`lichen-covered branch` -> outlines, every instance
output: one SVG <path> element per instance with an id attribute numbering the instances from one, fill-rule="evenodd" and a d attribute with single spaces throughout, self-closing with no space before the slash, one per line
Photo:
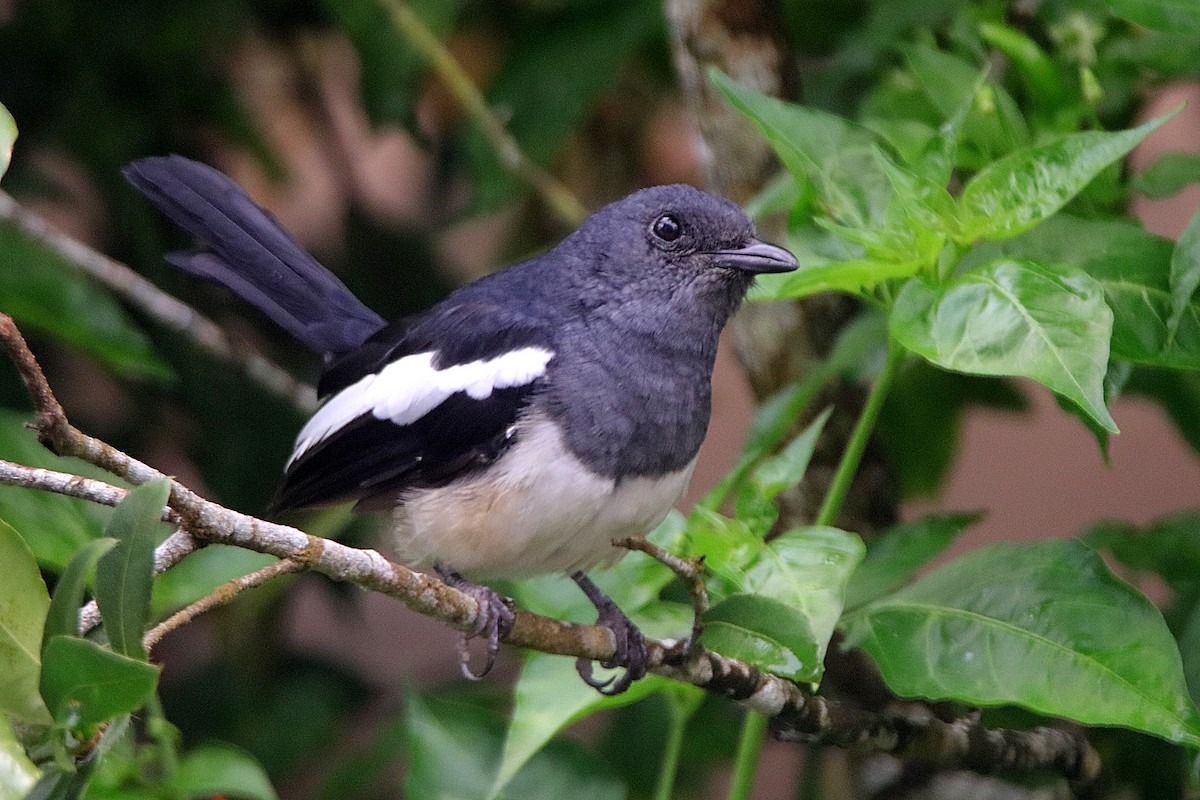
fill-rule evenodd
<path id="1" fill-rule="evenodd" d="M 648 640 L 649 671 L 706 689 L 769 716 L 780 736 L 887 753 L 934 764 L 958 766 L 986 772 L 1004 768 L 1026 771 L 1054 771 L 1073 781 L 1090 782 L 1099 775 L 1099 758 L 1082 734 L 1051 729 L 1022 732 L 991 730 L 943 721 L 931 715 L 875 713 L 807 692 L 797 684 L 686 642 Z M 278 557 L 280 563 L 227 584 L 184 612 L 177 624 L 279 574 L 306 569 L 396 598 L 412 609 L 462 631 L 473 630 L 478 609 L 475 599 L 431 577 L 391 562 L 374 550 L 354 548 L 230 510 L 203 498 L 174 481 L 165 514 L 182 529 L 167 540 L 173 548 L 156 556 L 156 566 L 176 562 L 191 547 L 182 540 L 232 545 Z M 0 343 L 19 372 L 35 408 L 39 439 L 56 454 L 79 457 L 135 485 L 164 476 L 155 469 L 72 427 L 12 319 L 0 313 Z M 615 643 L 608 628 L 565 622 L 520 610 L 506 643 L 549 653 L 604 661 L 612 658 Z M 109 505 L 120 500 L 123 491 L 99 481 L 75 480 L 63 474 L 0 461 L 0 483 L 62 493 Z"/>

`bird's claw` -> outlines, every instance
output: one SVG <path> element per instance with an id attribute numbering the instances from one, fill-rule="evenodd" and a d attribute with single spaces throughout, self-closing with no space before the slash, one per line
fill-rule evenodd
<path id="1" fill-rule="evenodd" d="M 478 607 L 475 626 L 470 632 L 464 632 L 457 645 L 463 677 L 476 682 L 486 676 L 494 666 L 497 660 L 501 642 L 511 631 L 515 621 L 515 615 L 508 600 L 490 588 L 469 582 L 453 571 L 437 568 L 438 573 L 448 585 L 469 595 L 476 600 Z M 478 673 L 471 668 L 471 654 L 468 641 L 478 637 L 486 638 L 487 645 L 485 663 Z"/>
<path id="2" fill-rule="evenodd" d="M 613 696 L 623 693 L 635 682 L 647 674 L 648 654 L 644 636 L 638 628 L 620 609 L 617 605 L 584 576 L 577 574 L 574 578 L 596 607 L 598 614 L 597 624 L 606 627 L 614 634 L 614 651 L 611 659 L 600 662 L 603 668 L 624 668 L 624 674 L 601 680 L 594 678 L 591 659 L 579 658 L 576 662 L 576 671 L 584 682 L 604 695 Z"/>

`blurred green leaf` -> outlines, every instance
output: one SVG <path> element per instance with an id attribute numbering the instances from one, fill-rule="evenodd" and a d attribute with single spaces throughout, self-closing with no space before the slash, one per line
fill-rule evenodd
<path id="1" fill-rule="evenodd" d="M 147 660 L 142 640 L 149 615 L 155 547 L 169 534 L 171 528 L 160 519 L 171 488 L 171 479 L 164 477 L 134 488 L 118 505 L 105 531 L 107 536 L 117 540 L 117 544 L 97 562 L 94 594 L 104 623 L 106 633 L 114 651 L 131 658 Z"/>
<path id="2" fill-rule="evenodd" d="M 1130 177 L 1129 188 L 1150 198 L 1159 199 L 1174 195 L 1190 184 L 1200 182 L 1200 153 L 1168 152 L 1159 157 L 1144 170 Z"/>
<path id="3" fill-rule="evenodd" d="M 135 660 L 103 648 L 94 642 L 70 636 L 56 635 L 50 638 L 43 651 L 43 665 L 40 684 L 41 694 L 57 723 L 73 730 L 86 731 L 98 724 L 134 711 L 146 703 L 154 693 L 159 675 L 158 668 L 143 661 Z"/>
<path id="4" fill-rule="evenodd" d="M 269 565 L 278 559 L 272 556 L 229 545 L 210 544 L 188 555 L 184 560 L 156 578 L 153 583 L 151 606 L 153 618 L 159 618 L 186 606 L 205 596 L 222 583 L 248 574 Z"/>
<path id="5" fill-rule="evenodd" d="M 798 681 L 817 682 L 823 670 L 822 653 L 817 634 L 811 630 L 808 618 L 796 608 L 775 599 L 754 594 L 733 594 L 723 599 L 707 611 L 703 618 L 704 627 L 701 640 L 705 647 L 728 657 L 740 659 L 762 669 Z"/>
<path id="6" fill-rule="evenodd" d="M 1177 600 L 1196 594 L 1200 589 L 1200 511 L 1181 511 L 1154 520 L 1144 527 L 1116 521 L 1103 521 L 1090 526 L 1081 536 L 1092 547 L 1110 554 L 1115 560 L 1131 570 L 1156 574 L 1164 580 L 1176 595 Z"/>
<path id="7" fill-rule="evenodd" d="M 599 97 L 613 86 L 615 76 L 637 50 L 660 34 L 663 23 L 661 6 L 652 0 L 636 0 L 624 3 L 561 6 L 560 14 L 550 15 L 540 24 L 523 25 L 509 47 L 507 58 L 485 92 L 488 105 L 507 120 L 507 128 L 530 158 L 543 165 L 550 164 Z M 466 141 L 467 151 L 477 182 L 474 209 L 479 212 L 494 210 L 512 198 L 522 184 L 501 162 L 494 148 L 478 129 L 472 128 Z"/>
<path id="8" fill-rule="evenodd" d="M 41 777 L 41 772 L 29 759 L 13 731 L 9 721 L 0 714 L 0 800 L 22 800 Z"/>
<path id="9" fill-rule="evenodd" d="M 475 706 L 411 692 L 406 695 L 407 760 L 406 796 L 413 798 L 444 798 L 456 800 L 474 800 L 487 797 L 498 760 L 505 725 L 496 714 Z M 535 755 L 496 798 L 502 800 L 556 800 L 565 796 L 577 800 L 618 800 L 626 796 L 626 789 L 605 765 L 574 742 L 559 738 Z"/>
<path id="10" fill-rule="evenodd" d="M 603 696 L 580 679 L 570 658 L 531 651 L 525 658 L 514 691 L 514 701 L 504 741 L 500 763 L 488 798 L 498 798 L 519 771 L 556 735 L 570 724 L 600 710 L 622 707 L 671 686 L 672 682 L 656 676 L 648 676 L 636 682 L 624 693 L 614 696 Z"/>
<path id="11" fill-rule="evenodd" d="M 322 4 L 330 11 L 357 51 L 360 63 L 359 81 L 362 99 L 371 121 L 377 125 L 400 124 L 413 127 L 415 114 L 428 67 L 423 57 L 399 34 L 379 0 L 322 0 Z M 424 0 L 410 5 L 414 13 L 435 36 L 442 38 L 451 32 L 459 4 L 454 0 Z"/>
<path id="12" fill-rule="evenodd" d="M 796 485 L 803 478 L 820 435 L 832 412 L 832 406 L 820 414 L 781 451 L 760 461 L 738 488 L 735 503 L 735 513 L 738 519 L 748 523 L 758 536 L 766 536 L 778 517 L 778 509 L 774 500 L 782 491 Z"/>
<path id="13" fill-rule="evenodd" d="M 0 674 L 5 676 L 0 683 L 0 746 L 4 745 L 3 734 L 9 730 L 4 717 L 31 724 L 49 724 L 50 717 L 37 691 L 42 631 L 50 604 L 50 599 L 32 553 L 20 535 L 7 523 L 0 519 L 0 564 L 4 565 L 4 578 L 0 583 Z M 0 799 L 4 796 L 2 789 L 6 782 L 0 773 Z"/>
<path id="14" fill-rule="evenodd" d="M 898 525 L 868 542 L 863 560 L 851 575 L 846 588 L 846 609 L 854 609 L 883 596 L 911 580 L 918 569 L 943 552 L 962 531 L 978 522 L 983 517 L 983 513 L 936 514 L 910 523 Z"/>
<path id="15" fill-rule="evenodd" d="M 1078 405 L 1105 430 L 1118 431 L 1104 403 L 1103 386 L 1112 332 L 1112 316 L 1099 283 L 1083 271 L 1061 267 L 1054 269 L 1031 261 L 995 260 L 937 286 L 917 277 L 906 282 L 897 296 L 890 321 L 890 330 L 899 343 L 944 368 L 975 374 L 1031 377 Z"/>
<path id="16" fill-rule="evenodd" d="M 1151 29 L 1171 33 L 1181 33 L 1200 34 L 1200 18 L 1193 0 L 1104 0 L 1112 13 Z"/>
<path id="17" fill-rule="evenodd" d="M 112 510 L 83 500 L 19 487 L 0 486 L 0 516 L 19 530 L 42 567 L 61 573 L 75 551 L 85 543 L 99 536 Z M 55 456 L 39 444 L 35 433 L 26 426 L 31 416 L 0 408 L 0 452 L 8 460 L 28 466 L 65 472 L 123 485 L 120 481 L 107 473 L 82 461 Z"/>
<path id="18" fill-rule="evenodd" d="M 1179 239 L 1172 253 L 1170 264 L 1171 313 L 1167 323 L 1168 341 L 1190 351 L 1194 350 L 1198 359 L 1192 369 L 1200 369 L 1200 325 L 1197 321 L 1200 316 L 1200 305 L 1195 302 L 1196 291 L 1200 284 L 1200 210 L 1197 210 Z"/>
<path id="19" fill-rule="evenodd" d="M 1012 704 L 1087 724 L 1128 727 L 1192 746 L 1200 745 L 1200 715 L 1188 697 L 1178 649 L 1158 610 L 1132 587 L 1113 576 L 1096 552 L 1079 542 L 1052 540 L 1023 545 L 999 544 L 982 548 L 933 572 L 911 585 L 845 616 L 846 646 L 863 648 L 877 665 L 890 688 L 903 697 L 949 699 L 980 706 Z"/>
<path id="20" fill-rule="evenodd" d="M 0 103 L 0 176 L 4 175 L 8 168 L 11 159 L 13 147 L 18 134 L 16 123 L 9 111 Z"/>
<path id="21" fill-rule="evenodd" d="M 79 636 L 79 613 L 89 576 L 99 559 L 117 544 L 116 539 L 102 538 L 86 543 L 73 556 L 56 584 L 47 613 L 41 648 L 44 662 L 46 647 L 55 636 Z"/>
<path id="22" fill-rule="evenodd" d="M 964 413 L 971 406 L 1014 412 L 1024 411 L 1028 405 L 1024 396 L 1008 379 L 970 375 L 943 370 L 922 359 L 910 359 L 900 368 L 886 400 L 876 429 L 898 479 L 901 497 L 936 496 L 953 464 L 958 448 Z"/>
<path id="23" fill-rule="evenodd" d="M 1200 416 L 1195 412 L 1200 406 L 1200 373 L 1140 367 L 1133 370 L 1125 389 L 1126 394 L 1143 396 L 1158 404 L 1169 417 L 1184 441 L 1188 443 L 1196 454 L 1200 454 Z"/>
<path id="24" fill-rule="evenodd" d="M 230 745 L 213 743 L 204 745 L 188 752 L 181 760 L 174 774 L 169 781 L 169 786 L 186 798 L 209 798 L 220 796 L 250 800 L 276 800 L 277 796 L 263 768 L 249 753 Z"/>
<path id="25" fill-rule="evenodd" d="M 960 243 L 969 244 L 978 239 L 1003 238 L 1021 233 L 1054 214 L 1079 193 L 1105 168 L 1125 155 L 1148 135 L 1178 112 L 1174 111 L 1129 130 L 1114 132 L 1087 131 L 1016 151 L 986 166 L 968 181 L 959 200 L 960 228 L 955 237 Z"/>
<path id="26" fill-rule="evenodd" d="M 157 354 L 144 333 L 110 295 L 49 249 L 25 237 L 8 224 L 0 223 L 0 292 L 0 305 L 24 330 L 49 334 L 84 352 L 121 376 L 142 380 L 167 381 L 174 377 L 173 371 Z"/>

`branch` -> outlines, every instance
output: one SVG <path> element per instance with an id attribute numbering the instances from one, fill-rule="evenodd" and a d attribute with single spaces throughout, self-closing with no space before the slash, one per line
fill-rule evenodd
<path id="1" fill-rule="evenodd" d="M 702 618 L 709 608 L 709 600 L 704 579 L 704 565 L 705 557 L 702 555 L 694 559 L 684 559 L 651 542 L 642 536 L 614 540 L 613 545 L 642 552 L 658 561 L 671 570 L 683 581 L 693 607 L 693 620 L 692 631 L 686 643 L 684 655 L 686 662 L 691 664 L 701 651 L 700 640 L 703 628 Z"/>
<path id="2" fill-rule="evenodd" d="M 736 701 L 769 717 L 780 736 L 886 753 L 933 764 L 958 766 L 981 771 L 1004 769 L 1035 771 L 1053 770 L 1080 784 L 1093 781 L 1099 775 L 1100 759 L 1082 734 L 1048 729 L 1028 732 L 980 729 L 942 721 L 935 717 L 871 712 L 807 692 L 793 682 L 762 671 L 749 664 L 679 642 L 647 640 L 650 672 L 683 681 Z M 435 579 L 389 561 L 374 550 L 353 548 L 227 509 L 173 481 L 168 504 L 189 535 L 202 542 L 227 544 L 276 556 L 288 563 L 238 580 L 254 585 L 286 571 L 307 569 L 397 598 L 411 609 L 465 632 L 473 629 L 479 609 L 475 599 Z M 56 454 L 81 458 L 137 485 L 162 476 L 156 470 L 71 426 L 12 319 L 0 313 L 0 342 L 20 373 L 36 409 L 39 439 Z M 547 653 L 603 661 L 613 658 L 615 641 L 608 628 L 560 621 L 519 609 L 506 643 Z M 60 473 L 23 468 L 0 471 L 0 482 L 59 492 L 65 485 Z M 117 494 L 86 480 L 74 496 L 114 499 Z M 246 587 L 219 588 L 207 607 Z"/>
<path id="3" fill-rule="evenodd" d="M 217 325 L 194 309 L 160 289 L 127 266 L 57 231 L 41 216 L 22 206 L 8 194 L 0 191 L 0 220 L 6 221 L 27 237 L 45 246 L 76 268 L 108 287 L 121 297 L 159 323 L 183 335 L 216 358 L 240 368 L 252 382 L 292 404 L 302 411 L 310 412 L 316 409 L 315 391 L 260 354 L 247 351 L 244 345 L 235 345 Z"/>
<path id="4" fill-rule="evenodd" d="M 510 172 L 533 188 L 565 225 L 574 228 L 586 215 L 586 210 L 570 190 L 550 173 L 527 157 L 499 118 L 488 106 L 485 99 L 461 66 L 433 33 L 427 28 L 404 0 L 381 0 L 398 32 L 424 57 L 471 119 L 478 125 L 492 146 L 502 165 Z"/>

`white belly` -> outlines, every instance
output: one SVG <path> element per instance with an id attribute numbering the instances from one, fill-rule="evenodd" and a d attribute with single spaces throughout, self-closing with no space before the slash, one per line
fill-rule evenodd
<path id="1" fill-rule="evenodd" d="M 405 497 L 395 513 L 397 554 L 403 562 L 420 567 L 438 563 L 473 579 L 522 578 L 545 573 L 583 571 L 602 561 L 612 563 L 625 552 L 611 546 L 612 539 L 644 534 L 656 527 L 686 489 L 695 462 L 660 479 L 634 478 L 618 482 L 593 475 L 566 449 L 555 426 L 540 418 L 523 422 L 515 444 L 484 474 L 472 475 L 441 488 L 418 490 Z"/>

